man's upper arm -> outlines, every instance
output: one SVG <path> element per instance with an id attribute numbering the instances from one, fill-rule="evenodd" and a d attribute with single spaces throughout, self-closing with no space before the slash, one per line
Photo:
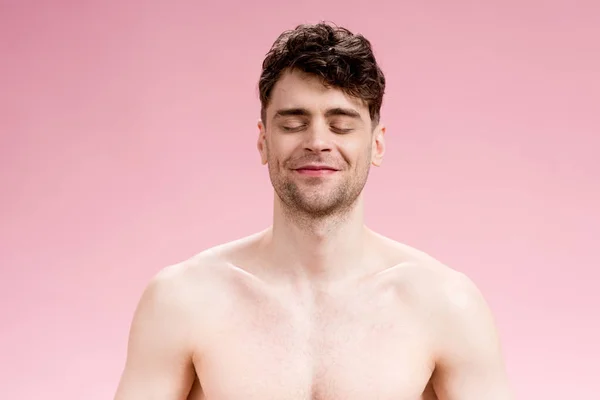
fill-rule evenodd
<path id="1" fill-rule="evenodd" d="M 499 338 L 491 311 L 478 289 L 466 276 L 459 274 L 445 289 L 442 322 L 438 338 L 440 344 L 437 362 L 432 381 L 434 389 L 439 400 L 513 400 L 513 395 L 509 384 Z"/>
<path id="2" fill-rule="evenodd" d="M 145 290 L 137 306 L 130 329 L 126 362 L 114 400 L 177 400 L 186 398 L 194 379 L 191 355 L 189 318 L 186 313 L 185 296 L 179 283 L 171 270 L 165 269 L 152 280 Z"/>

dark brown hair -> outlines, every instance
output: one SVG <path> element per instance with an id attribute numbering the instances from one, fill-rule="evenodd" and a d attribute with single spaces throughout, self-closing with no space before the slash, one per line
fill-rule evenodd
<path id="1" fill-rule="evenodd" d="M 347 94 L 362 99 L 368 106 L 371 120 L 378 124 L 385 87 L 385 77 L 374 56 L 370 42 L 360 34 L 354 34 L 345 28 L 322 22 L 317 24 L 303 24 L 282 33 L 276 40 L 264 59 L 259 84 L 259 93 L 261 104 L 261 116 L 264 123 L 272 89 L 284 71 L 295 69 L 320 77 L 325 85 L 339 88 Z"/>

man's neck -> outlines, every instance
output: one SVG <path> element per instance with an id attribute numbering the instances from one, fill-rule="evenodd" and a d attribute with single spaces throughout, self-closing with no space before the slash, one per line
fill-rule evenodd
<path id="1" fill-rule="evenodd" d="M 342 279 L 346 277 L 356 276 L 360 271 L 368 243 L 369 231 L 364 224 L 362 198 L 359 198 L 355 205 L 342 214 L 321 218 L 295 217 L 284 209 L 277 199 L 275 204 L 273 225 L 267 234 L 269 252 L 277 269 L 283 270 L 291 276 L 298 278 L 305 278 L 312 282 L 323 282 Z"/>

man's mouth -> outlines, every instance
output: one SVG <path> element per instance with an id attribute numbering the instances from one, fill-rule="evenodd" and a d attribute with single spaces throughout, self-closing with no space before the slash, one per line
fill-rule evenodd
<path id="1" fill-rule="evenodd" d="M 319 176 L 330 175 L 338 171 L 335 168 L 327 166 L 317 165 L 306 165 L 308 166 L 303 166 L 294 170 L 301 175 L 312 176 Z"/>

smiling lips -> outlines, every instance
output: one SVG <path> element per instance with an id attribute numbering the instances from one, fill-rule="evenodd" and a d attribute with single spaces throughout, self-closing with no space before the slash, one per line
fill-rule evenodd
<path id="1" fill-rule="evenodd" d="M 319 176 L 330 175 L 338 171 L 336 168 L 325 165 L 312 164 L 308 165 L 304 165 L 299 167 L 294 170 L 301 175 L 310 176 Z"/>

